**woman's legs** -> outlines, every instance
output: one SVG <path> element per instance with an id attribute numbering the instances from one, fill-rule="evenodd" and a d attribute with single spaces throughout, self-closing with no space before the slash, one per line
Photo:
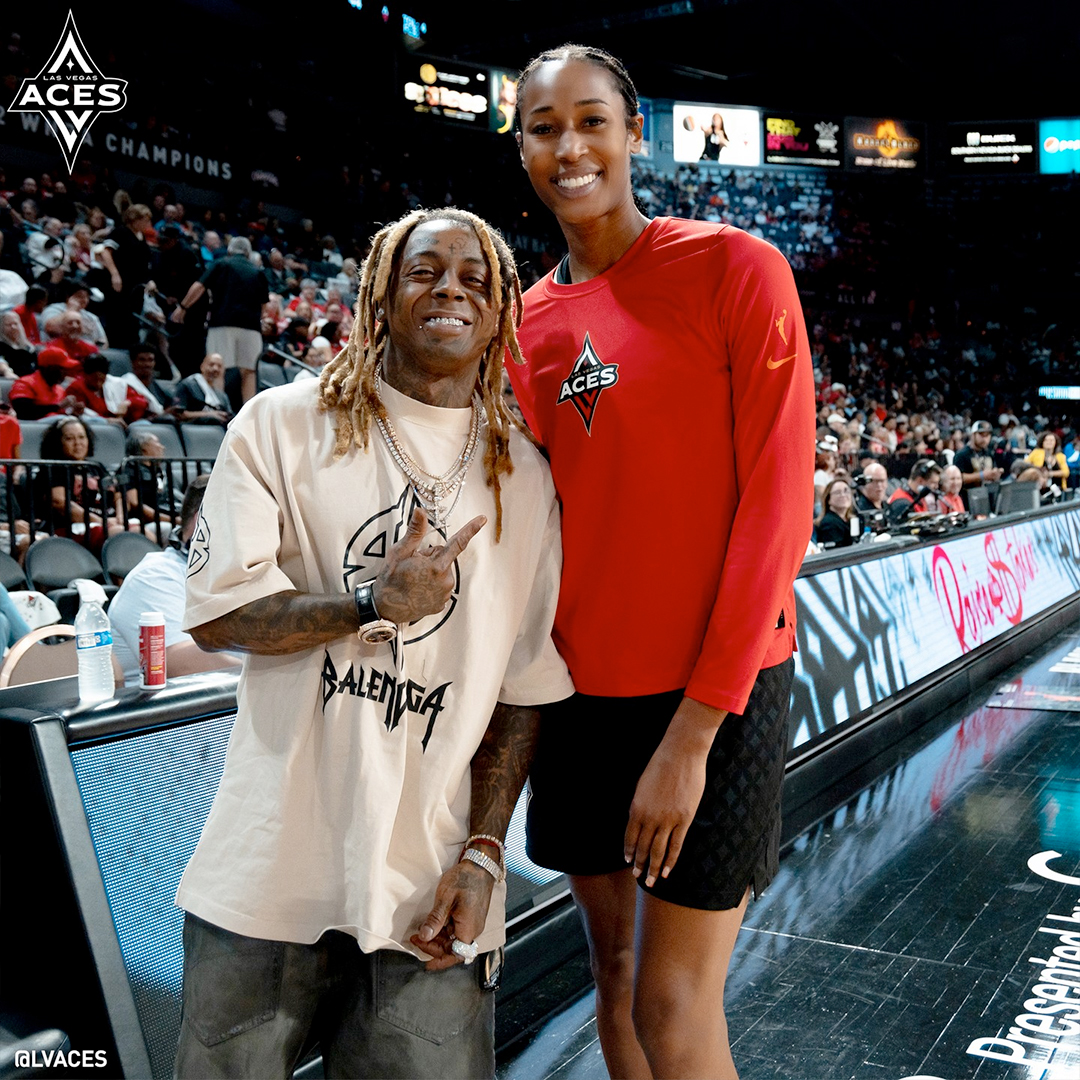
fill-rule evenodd
<path id="1" fill-rule="evenodd" d="M 591 968 L 596 986 L 596 1010 L 597 1028 L 609 1076 L 618 1080 L 652 1080 L 653 1075 L 634 1030 L 633 1012 L 635 914 L 638 889 L 629 868 L 609 874 L 570 877 L 571 889 L 584 923 L 589 944 Z"/>
<path id="2" fill-rule="evenodd" d="M 633 1004 L 634 1028 L 654 1076 L 670 1080 L 681 1078 L 716 1078 L 720 1080 L 738 1080 L 730 1050 L 723 1001 L 727 971 L 748 900 L 749 889 L 738 908 L 717 911 L 688 908 L 659 899 L 640 888 L 637 903 L 636 965 Z"/>
<path id="3" fill-rule="evenodd" d="M 661 900 L 638 887 L 629 870 L 606 875 L 571 876 L 571 888 L 584 922 L 590 949 L 591 967 L 597 991 L 596 1006 L 597 1029 L 609 1075 L 620 1080 L 699 1078 L 738 1079 L 729 1048 L 723 1000 L 727 971 L 750 891 L 737 908 L 719 911 L 689 908 Z"/>

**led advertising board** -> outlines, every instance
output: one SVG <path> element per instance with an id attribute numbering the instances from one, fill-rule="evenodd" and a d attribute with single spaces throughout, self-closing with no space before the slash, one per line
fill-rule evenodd
<path id="1" fill-rule="evenodd" d="M 489 98 L 490 102 L 489 119 L 489 126 L 492 131 L 499 134 L 512 133 L 517 101 L 517 73 L 499 69 L 492 69 L 490 73 L 490 85 Z"/>
<path id="2" fill-rule="evenodd" d="M 766 113 L 764 118 L 765 138 L 764 160 L 766 164 L 824 167 L 839 167 L 844 163 L 841 145 L 842 118 L 790 113 Z"/>
<path id="3" fill-rule="evenodd" d="M 761 115 L 759 109 L 721 105 L 676 103 L 673 108 L 673 155 L 676 162 L 698 162 L 725 165 L 756 166 L 762 164 L 761 136 Z"/>
<path id="4" fill-rule="evenodd" d="M 795 587 L 798 609 L 798 646 L 792 704 L 792 747 L 811 741 L 876 704 L 959 660 L 963 655 L 996 638 L 1080 590 L 1080 512 L 1070 511 L 1029 518 L 1002 518 L 1001 528 L 895 551 L 883 558 L 798 577 Z"/>
<path id="5" fill-rule="evenodd" d="M 860 171 L 875 169 L 905 172 L 921 171 L 923 166 L 925 141 L 923 125 L 891 118 L 847 117 L 845 121 L 845 167 L 851 170 Z"/>
<path id="6" fill-rule="evenodd" d="M 1040 172 L 1047 174 L 1067 173 L 1080 171 L 1080 118 L 1041 120 L 1039 126 L 1040 158 Z"/>
<path id="7" fill-rule="evenodd" d="M 1022 173 L 1037 173 L 1039 167 L 1038 138 L 1036 122 L 990 123 L 973 122 L 968 124 L 953 123 L 948 126 L 948 168 L 955 173 L 1009 172 Z"/>
<path id="8" fill-rule="evenodd" d="M 406 74 L 402 88 L 402 94 L 408 110 L 418 115 L 431 115 L 459 125 L 477 126 L 484 131 L 489 127 L 490 88 L 491 78 L 488 69 L 464 65 L 454 61 L 444 61 L 416 57 L 405 60 Z"/>

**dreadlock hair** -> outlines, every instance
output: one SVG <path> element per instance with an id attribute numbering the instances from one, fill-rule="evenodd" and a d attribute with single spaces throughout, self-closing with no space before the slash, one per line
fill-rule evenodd
<path id="1" fill-rule="evenodd" d="M 495 504 L 495 540 L 500 540 L 502 520 L 500 476 L 514 471 L 510 455 L 510 429 L 515 426 L 534 442 L 530 433 L 515 418 L 503 399 L 503 358 L 507 349 L 517 365 L 524 362 L 515 332 L 522 319 L 522 293 L 512 252 L 497 230 L 472 213 L 452 207 L 415 211 L 382 228 L 373 238 L 370 253 L 364 262 L 355 309 L 355 320 L 346 347 L 324 367 L 320 377 L 319 405 L 322 410 L 335 413 L 336 435 L 334 458 L 340 458 L 353 446 L 367 450 L 373 417 L 388 418 L 376 389 L 376 377 L 388 336 L 387 322 L 377 312 L 389 304 L 392 280 L 409 237 L 416 226 L 435 220 L 446 220 L 470 227 L 479 240 L 490 270 L 490 295 L 499 305 L 497 330 L 481 359 L 476 386 L 486 419 L 484 465 L 486 484 L 493 489 Z"/>
<path id="2" fill-rule="evenodd" d="M 601 48 L 567 43 L 560 47 L 542 52 L 529 62 L 520 74 L 517 85 L 517 99 L 519 106 L 515 111 L 515 124 L 517 131 L 521 131 L 521 111 L 520 107 L 529 78 L 543 63 L 554 62 L 581 61 L 591 63 L 604 68 L 612 78 L 619 93 L 623 99 L 627 124 L 631 125 L 640 111 L 636 88 L 622 62 Z"/>

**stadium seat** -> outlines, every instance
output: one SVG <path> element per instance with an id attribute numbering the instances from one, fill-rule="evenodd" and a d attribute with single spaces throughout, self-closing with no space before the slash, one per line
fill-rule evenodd
<path id="1" fill-rule="evenodd" d="M 185 449 L 176 425 L 169 423 L 155 423 L 151 425 L 151 429 L 165 447 L 165 458 L 182 458 L 186 456 Z M 148 421 L 138 421 L 130 426 L 134 428 L 151 423 Z"/>
<path id="2" fill-rule="evenodd" d="M 45 592 L 66 588 L 75 578 L 86 578 L 105 583 L 104 569 L 96 557 L 84 547 L 69 538 L 46 536 L 35 541 L 27 550 L 25 561 L 27 578 L 34 590 Z"/>
<path id="3" fill-rule="evenodd" d="M 127 575 L 142 559 L 146 554 L 162 550 L 157 545 L 143 534 L 134 532 L 125 532 L 113 535 L 104 542 L 101 554 L 101 562 L 108 581 L 119 586 Z"/>
<path id="4" fill-rule="evenodd" d="M 92 435 L 94 442 L 94 448 L 93 459 L 100 462 L 110 472 L 115 471 L 125 455 L 125 435 L 123 429 L 114 424 L 106 423 L 95 423 L 92 428 Z"/>
<path id="5" fill-rule="evenodd" d="M 12 556 L 4 552 L 0 552 L 0 583 L 9 591 L 13 591 L 27 588 L 27 580 L 25 571 Z"/>
<path id="6" fill-rule="evenodd" d="M 188 457 L 203 459 L 209 461 L 216 460 L 218 452 L 224 437 L 224 429 L 218 424 L 185 423 L 180 426 L 180 432 Z"/>
<path id="7" fill-rule="evenodd" d="M 267 361 L 260 360 L 257 364 L 257 390 L 261 391 L 271 387 L 283 385 L 288 381 L 285 371 L 281 365 Z"/>
<path id="8" fill-rule="evenodd" d="M 22 443 L 20 449 L 20 455 L 23 460 L 41 459 L 41 443 L 44 432 L 54 420 L 39 420 L 35 421 L 25 420 L 19 422 L 22 436 Z"/>
<path id="9" fill-rule="evenodd" d="M 122 376 L 132 371 L 128 350 L 109 348 L 98 350 L 109 359 L 109 373 L 116 376 Z"/>

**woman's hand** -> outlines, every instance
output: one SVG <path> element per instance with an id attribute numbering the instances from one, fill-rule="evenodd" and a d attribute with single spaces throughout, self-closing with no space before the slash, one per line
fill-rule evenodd
<path id="1" fill-rule="evenodd" d="M 632 864 L 635 878 L 646 872 L 646 886 L 651 887 L 659 877 L 668 877 L 678 858 L 705 787 L 707 757 L 717 730 L 728 713 L 689 698 L 683 698 L 668 730 L 638 782 L 624 839 L 624 857 Z"/>

